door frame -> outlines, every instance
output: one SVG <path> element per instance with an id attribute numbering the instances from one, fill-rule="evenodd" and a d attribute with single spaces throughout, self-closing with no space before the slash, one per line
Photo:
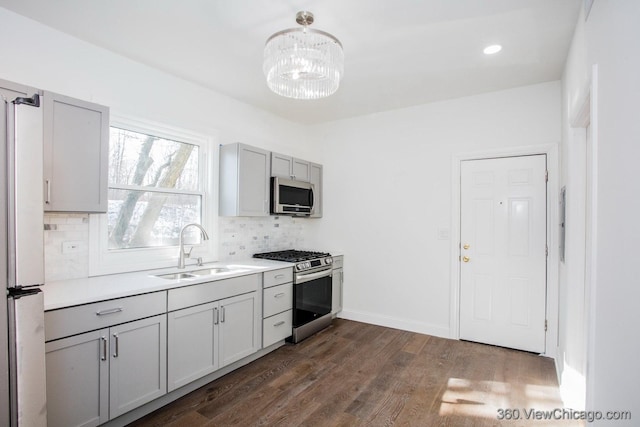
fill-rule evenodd
<path id="1" fill-rule="evenodd" d="M 557 226 L 559 218 L 558 206 L 559 190 L 558 143 L 549 143 L 540 145 L 520 146 L 453 154 L 452 159 L 452 173 L 451 180 L 452 184 L 451 207 L 450 274 L 450 338 L 459 340 L 460 292 L 460 227 L 461 215 L 460 211 L 461 185 L 461 162 L 468 160 L 478 160 L 494 158 L 545 154 L 547 158 L 548 181 L 547 186 L 547 207 L 546 211 L 548 252 L 546 278 L 546 308 L 547 330 L 545 341 L 545 356 L 554 357 L 556 352 L 558 335 L 558 264 L 559 260 L 558 239 L 558 230 Z"/>

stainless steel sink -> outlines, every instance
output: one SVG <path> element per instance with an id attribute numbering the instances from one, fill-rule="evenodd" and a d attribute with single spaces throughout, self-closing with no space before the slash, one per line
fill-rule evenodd
<path id="1" fill-rule="evenodd" d="M 180 273 L 172 273 L 168 274 L 156 275 L 156 277 L 157 277 L 169 280 L 173 280 L 188 279 L 197 277 L 195 275 L 191 273 L 182 272 Z"/>
<path id="2" fill-rule="evenodd" d="M 190 272 L 190 274 L 198 276 L 202 276 L 215 275 L 215 274 L 231 272 L 233 270 L 232 269 L 225 267 L 215 267 L 213 268 L 208 268 L 194 271 Z"/>

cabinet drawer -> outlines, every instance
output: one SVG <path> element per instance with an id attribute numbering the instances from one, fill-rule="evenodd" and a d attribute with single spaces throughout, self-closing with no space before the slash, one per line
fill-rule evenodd
<path id="1" fill-rule="evenodd" d="M 285 268 L 276 270 L 264 272 L 264 279 L 263 284 L 264 288 L 286 283 L 293 281 L 293 268 Z"/>
<path id="2" fill-rule="evenodd" d="M 288 310 L 288 311 L 269 317 L 263 320 L 263 348 L 267 347 L 292 335 L 292 310 Z"/>
<path id="3" fill-rule="evenodd" d="M 341 255 L 339 256 L 334 256 L 333 259 L 333 269 L 343 268 L 343 258 L 345 258 Z"/>
<path id="4" fill-rule="evenodd" d="M 168 290 L 168 311 L 172 311 L 184 308 L 214 301 L 254 291 L 258 291 L 260 286 L 260 278 L 259 274 L 253 274 L 249 275 L 210 282 Z"/>
<path id="5" fill-rule="evenodd" d="M 268 317 L 281 312 L 292 309 L 293 295 L 293 284 L 291 283 L 270 287 L 263 290 L 263 305 L 264 303 L 263 317 Z"/>
<path id="6" fill-rule="evenodd" d="M 102 328 L 164 313 L 166 312 L 167 297 L 165 292 L 155 292 L 153 293 L 122 298 L 45 312 L 45 340 L 47 341 Z"/>

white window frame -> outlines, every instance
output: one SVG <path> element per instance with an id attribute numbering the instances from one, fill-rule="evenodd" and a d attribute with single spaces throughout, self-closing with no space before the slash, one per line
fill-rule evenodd
<path id="1" fill-rule="evenodd" d="M 217 203 L 216 185 L 217 179 L 214 144 L 218 135 L 206 135 L 146 120 L 112 114 L 110 126 L 199 146 L 199 178 L 202 194 L 202 224 L 209 236 L 209 240 L 204 240 L 198 245 L 194 245 L 191 255 L 192 259 L 202 258 L 205 263 L 217 260 Z M 101 275 L 171 267 L 177 267 L 179 246 L 117 249 L 108 249 L 108 223 L 107 214 L 90 214 L 89 219 L 89 276 Z"/>

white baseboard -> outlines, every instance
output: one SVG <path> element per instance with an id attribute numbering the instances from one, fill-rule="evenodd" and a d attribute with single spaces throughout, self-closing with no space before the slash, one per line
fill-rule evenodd
<path id="1" fill-rule="evenodd" d="M 447 327 L 409 320 L 386 316 L 383 316 L 371 313 L 348 310 L 343 310 L 337 314 L 337 317 L 386 327 L 435 336 L 445 338 L 450 338 L 450 329 Z"/>

